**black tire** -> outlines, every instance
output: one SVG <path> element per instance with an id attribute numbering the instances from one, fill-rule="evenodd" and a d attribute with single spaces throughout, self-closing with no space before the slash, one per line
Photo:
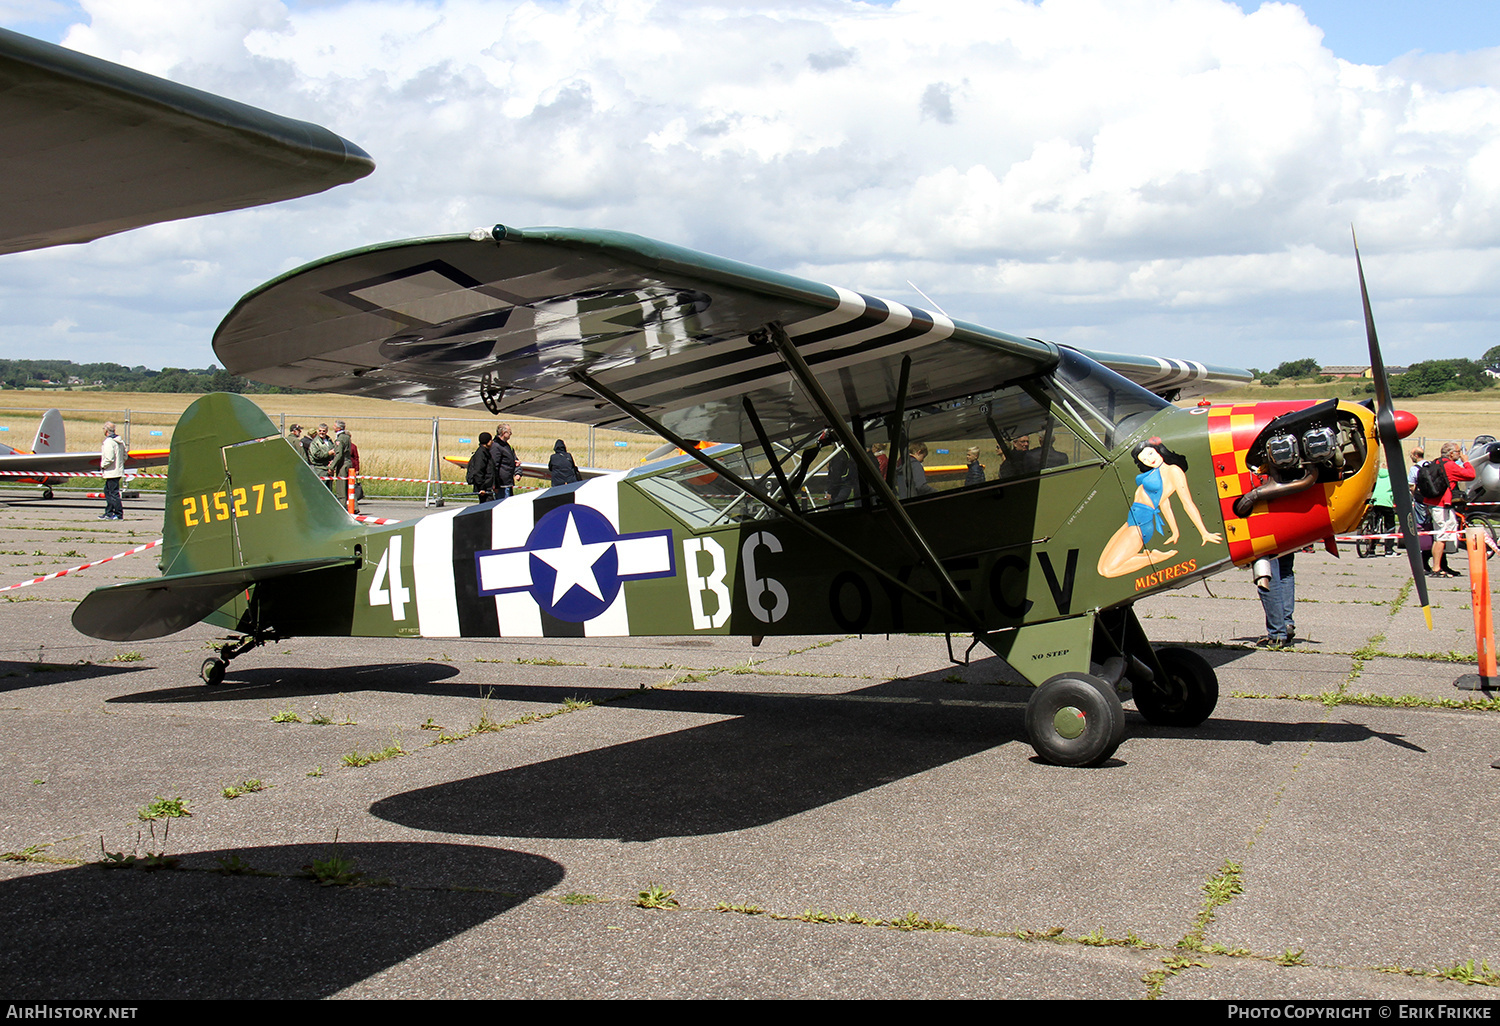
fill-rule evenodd
<path id="1" fill-rule="evenodd" d="M 51 487 L 44 487 L 42 494 L 42 499 L 45 501 L 51 501 L 54 497 L 54 493 Z"/>
<path id="2" fill-rule="evenodd" d="M 1042 684 L 1029 701 L 1026 712 L 1026 726 L 1030 741 L 1038 756 L 1050 763 L 1066 766 L 1097 766 L 1112 756 L 1124 737 L 1124 713 L 1118 696 L 1110 685 L 1090 674 L 1058 674 Z"/>
<path id="3" fill-rule="evenodd" d="M 1382 533 L 1383 521 L 1380 515 L 1372 510 L 1366 513 L 1358 528 L 1360 536 L 1367 536 Z M 1378 545 L 1383 543 L 1367 537 L 1362 537 L 1354 543 L 1358 558 L 1370 558 L 1374 556 Z"/>
<path id="4" fill-rule="evenodd" d="M 205 684 L 212 686 L 222 684 L 228 664 L 221 659 L 214 656 L 204 660 L 200 670 L 200 675 Z"/>
<path id="5" fill-rule="evenodd" d="M 1155 652 L 1165 674 L 1148 684 L 1133 683 L 1136 708 L 1151 724 L 1176 727 L 1195 727 L 1207 720 L 1216 707 L 1219 691 L 1216 674 L 1211 665 L 1197 653 L 1185 648 L 1167 647 Z"/>

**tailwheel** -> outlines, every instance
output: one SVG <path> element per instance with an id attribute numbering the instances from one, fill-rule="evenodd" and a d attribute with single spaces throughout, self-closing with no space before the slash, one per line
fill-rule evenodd
<path id="1" fill-rule="evenodd" d="M 217 685 L 222 683 L 230 661 L 238 656 L 258 647 L 268 641 L 280 641 L 280 637 L 273 629 L 226 640 L 217 650 L 217 654 L 204 660 L 200 669 L 200 675 L 206 685 Z"/>
<path id="2" fill-rule="evenodd" d="M 1133 683 L 1136 708 L 1150 723 L 1163 726 L 1192 727 L 1201 724 L 1212 714 L 1218 699 L 1218 683 L 1214 669 L 1203 657 L 1188 649 L 1179 647 L 1166 647 L 1155 652 L 1164 673 L 1148 683 Z"/>
<path id="3" fill-rule="evenodd" d="M 1052 677 L 1041 685 L 1029 701 L 1026 712 L 1026 725 L 1031 744 L 1041 758 L 1056 765 L 1073 766 L 1095 766 L 1107 760 L 1115 751 L 1124 738 L 1124 712 L 1114 688 L 1099 678 L 1083 673 L 1065 673 Z"/>

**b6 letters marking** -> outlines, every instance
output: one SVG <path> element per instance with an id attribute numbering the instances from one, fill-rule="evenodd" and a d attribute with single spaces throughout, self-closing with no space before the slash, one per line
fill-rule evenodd
<path id="1" fill-rule="evenodd" d="M 239 517 L 255 515 L 270 511 L 283 511 L 291 508 L 286 500 L 287 486 L 285 480 L 276 480 L 269 484 L 261 483 L 229 490 L 187 496 L 182 499 L 184 522 L 187 527 L 195 527 Z M 268 489 L 270 501 L 267 505 Z"/>

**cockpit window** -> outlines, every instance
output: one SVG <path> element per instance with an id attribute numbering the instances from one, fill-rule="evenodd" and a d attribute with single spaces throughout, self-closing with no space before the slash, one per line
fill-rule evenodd
<path id="1" fill-rule="evenodd" d="M 1065 348 L 1055 373 L 906 410 L 899 432 L 886 416 L 871 416 L 853 427 L 900 500 L 915 500 L 952 490 L 1000 484 L 1041 475 L 1066 467 L 1103 462 L 1104 453 L 1125 443 L 1168 403 L 1112 371 Z M 879 490 L 866 489 L 855 468 L 856 460 L 822 428 L 808 428 L 805 437 L 772 445 L 782 468 L 779 476 L 758 445 L 717 447 L 709 452 L 734 474 L 753 483 L 780 502 L 797 505 L 802 512 L 861 507 L 872 501 Z M 774 516 L 773 511 L 694 460 L 631 476 L 632 482 L 673 514 L 698 529 Z M 783 477 L 793 494 L 783 496 Z"/>
<path id="2" fill-rule="evenodd" d="M 1168 402 L 1106 367 L 1066 348 L 1060 348 L 1060 363 L 1051 378 L 1053 398 L 1081 423 L 1090 429 L 1107 448 L 1114 449 L 1122 445 L 1161 410 L 1171 406 Z"/>

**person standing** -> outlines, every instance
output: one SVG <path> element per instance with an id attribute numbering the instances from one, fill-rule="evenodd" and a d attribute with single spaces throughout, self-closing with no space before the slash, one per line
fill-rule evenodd
<path id="1" fill-rule="evenodd" d="M 1431 572 L 1432 539 L 1431 534 L 1432 526 L 1431 507 L 1420 501 L 1416 491 L 1416 478 L 1422 464 L 1426 462 L 1424 449 L 1419 446 L 1410 450 L 1409 456 L 1411 463 L 1408 473 L 1408 488 L 1413 500 L 1413 513 L 1414 527 L 1418 534 L 1418 544 L 1421 549 L 1424 572 Z"/>
<path id="2" fill-rule="evenodd" d="M 329 436 L 327 424 L 320 424 L 315 435 L 310 442 L 308 448 L 309 463 L 317 474 L 323 479 L 332 492 L 334 483 L 330 480 L 331 467 L 336 451 L 333 441 Z"/>
<path id="3" fill-rule="evenodd" d="M 466 470 L 466 480 L 476 493 L 476 501 L 481 504 L 493 500 L 493 467 L 491 453 L 492 434 L 482 431 L 478 437 L 478 445 L 470 457 Z"/>
<path id="4" fill-rule="evenodd" d="M 1266 623 L 1267 634 L 1256 642 L 1258 646 L 1276 649 L 1288 647 L 1295 642 L 1294 606 L 1295 602 L 1294 552 L 1257 560 L 1253 569 Z"/>
<path id="5" fill-rule="evenodd" d="M 902 499 L 919 497 L 935 493 L 935 489 L 927 483 L 924 464 L 929 452 L 925 443 L 917 442 L 909 446 L 906 458 L 899 463 L 896 472 L 898 497 Z"/>
<path id="6" fill-rule="evenodd" d="M 304 462 L 308 462 L 307 445 L 308 439 L 304 438 L 302 425 L 294 423 L 288 429 L 288 441 Z"/>
<path id="7" fill-rule="evenodd" d="M 121 499 L 121 486 L 127 454 L 123 443 L 116 434 L 114 422 L 106 422 L 103 426 L 103 438 L 100 461 L 101 475 L 104 479 L 105 511 L 98 519 L 105 520 L 123 520 L 123 507 Z"/>
<path id="8" fill-rule="evenodd" d="M 964 481 L 963 487 L 972 487 L 985 483 L 986 477 L 986 469 L 980 459 L 980 449 L 975 446 L 969 448 L 966 453 L 967 469 Z"/>
<path id="9" fill-rule="evenodd" d="M 554 452 L 549 459 L 548 467 L 551 477 L 551 486 L 555 487 L 566 484 L 581 481 L 581 475 L 571 455 L 567 450 L 564 440 L 556 439 L 554 447 Z"/>
<path id="10" fill-rule="evenodd" d="M 502 423 L 497 426 L 497 433 L 491 444 L 491 452 L 493 468 L 493 486 L 494 498 L 498 501 L 510 497 L 513 492 L 517 460 L 514 450 L 509 443 L 512 433 L 510 425 Z"/>
<path id="11" fill-rule="evenodd" d="M 349 511 L 355 514 L 359 513 L 358 503 L 364 500 L 364 490 L 359 476 L 361 472 L 360 455 L 357 443 L 353 442 L 352 435 L 345 434 L 349 439 L 349 476 L 354 482 L 352 490 L 352 495 L 354 502 L 354 508 Z"/>
<path id="12" fill-rule="evenodd" d="M 1396 542 L 1392 535 L 1397 526 L 1389 467 L 1381 467 L 1370 501 L 1370 512 L 1374 514 L 1374 526 L 1376 533 L 1387 535 L 1384 539 L 1384 553 L 1387 557 L 1393 554 Z M 1371 541 L 1369 548 L 1370 555 L 1375 555 L 1378 543 Z"/>
<path id="13" fill-rule="evenodd" d="M 1463 455 L 1462 448 L 1458 442 L 1450 441 L 1442 445 L 1437 466 L 1441 468 L 1446 488 L 1436 499 L 1422 493 L 1420 479 L 1418 483 L 1419 497 L 1422 502 L 1431 508 L 1434 533 L 1430 576 L 1448 578 L 1459 577 L 1459 573 L 1448 566 L 1445 553 L 1449 547 L 1458 548 L 1457 516 L 1453 506 L 1453 489 L 1458 482 L 1475 480 L 1476 472 Z"/>
<path id="14" fill-rule="evenodd" d="M 828 462 L 826 470 L 829 493 L 829 508 L 841 508 L 846 505 L 854 491 L 857 475 L 851 457 L 840 445 Z"/>
<path id="15" fill-rule="evenodd" d="M 348 475 L 352 465 L 352 440 L 342 420 L 335 420 L 335 432 L 332 438 L 335 453 L 329 468 L 334 480 L 330 482 L 330 487 L 336 496 L 341 496 L 341 503 L 347 506 L 348 500 Z"/>

